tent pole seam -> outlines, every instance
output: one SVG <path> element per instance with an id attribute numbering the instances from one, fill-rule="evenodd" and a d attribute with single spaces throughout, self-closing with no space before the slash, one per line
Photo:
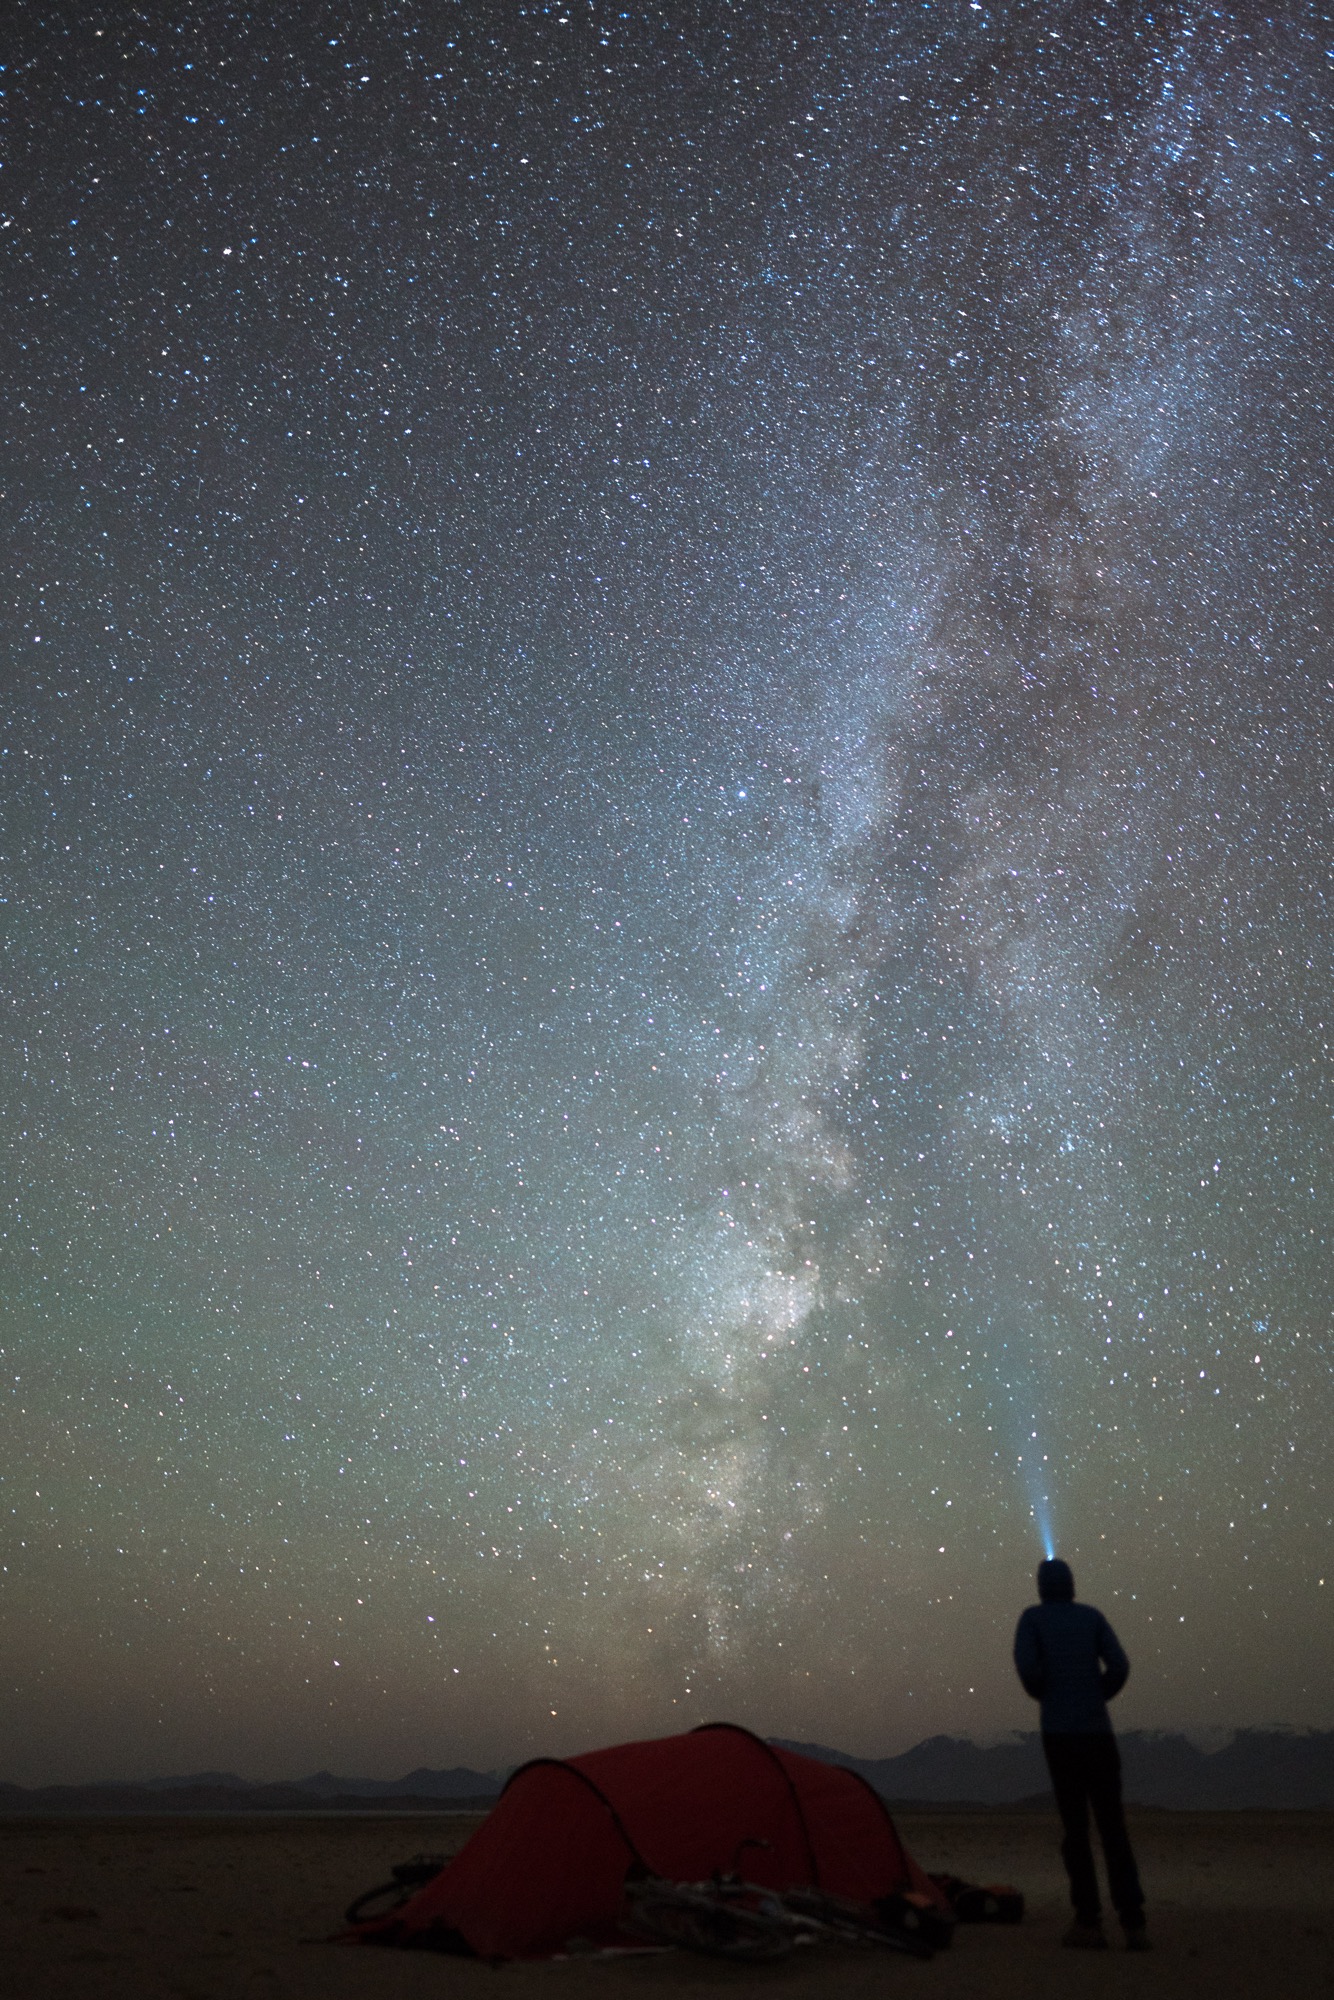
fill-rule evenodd
<path id="1" fill-rule="evenodd" d="M 544 1767 L 556 1768 L 576 1777 L 598 1800 L 606 1810 L 635 1863 L 647 1869 L 648 1864 L 614 1806 L 594 1780 L 574 1764 L 564 1760 L 547 1757 L 539 1757 L 529 1761 L 512 1772 L 500 1795 L 504 1796 L 515 1779 L 533 1769 Z"/>
<path id="2" fill-rule="evenodd" d="M 883 1797 L 864 1775 L 849 1766 L 838 1766 L 860 1783 L 876 1802 L 898 1849 L 901 1864 L 906 1870 L 908 1858 L 907 1852 L 895 1822 Z"/>
<path id="3" fill-rule="evenodd" d="M 800 1798 L 791 1776 L 771 1746 L 754 1732 L 741 1725 L 725 1721 L 696 1726 L 692 1733 L 704 1733 L 710 1730 L 725 1730 L 745 1737 L 761 1749 L 769 1763 L 779 1772 L 791 1800 L 801 1832 L 810 1871 L 811 1887 L 820 1887 L 819 1866 L 810 1830 Z"/>

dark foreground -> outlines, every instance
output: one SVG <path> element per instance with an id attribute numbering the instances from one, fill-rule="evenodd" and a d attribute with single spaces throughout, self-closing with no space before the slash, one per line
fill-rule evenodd
<path id="1" fill-rule="evenodd" d="M 1011 1880 L 1026 1891 L 1031 1916 L 1020 1929 L 961 1928 L 952 1950 L 925 1964 L 885 1954 L 813 1951 L 758 1971 L 681 1955 L 508 1966 L 498 1973 L 475 1963 L 432 1956 L 336 1947 L 326 1941 L 350 1898 L 386 1875 L 389 1863 L 420 1850 L 452 1852 L 478 1822 L 456 1816 L 245 1819 L 0 1820 L 0 1991 L 30 2000 L 234 2000 L 390 2000 L 495 2000 L 683 2000 L 692 1995 L 771 1994 L 778 2000 L 899 2000 L 1042 2000 L 1058 1995 L 1267 2000 L 1334 1996 L 1334 1813 L 1131 1814 L 1156 1950 L 1149 1956 L 1075 1954 L 1058 1948 L 1066 1915 L 1054 1820 L 1040 1813 L 922 1811 L 898 1815 L 904 1835 L 923 1864 L 978 1880 Z"/>

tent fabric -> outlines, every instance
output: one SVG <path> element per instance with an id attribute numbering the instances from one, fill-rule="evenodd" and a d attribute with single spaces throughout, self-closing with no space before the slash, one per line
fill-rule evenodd
<path id="1" fill-rule="evenodd" d="M 542 1957 L 558 1951 L 572 1936 L 605 1943 L 616 1938 L 626 1874 L 634 1866 L 673 1880 L 699 1880 L 734 1869 L 760 1885 L 783 1889 L 810 1885 L 864 1902 L 911 1889 L 941 1902 L 940 1894 L 909 1856 L 881 1799 L 857 1773 L 766 1744 L 744 1728 L 716 1723 L 680 1736 L 625 1744 L 562 1760 L 538 1760 L 516 1770 L 486 1821 L 445 1869 L 392 1914 L 358 1926 L 351 1936 L 368 1942 L 471 1951 L 484 1958 Z"/>

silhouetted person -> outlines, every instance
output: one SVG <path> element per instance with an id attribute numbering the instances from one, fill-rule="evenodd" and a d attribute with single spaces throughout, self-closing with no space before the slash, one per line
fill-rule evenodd
<path id="1" fill-rule="evenodd" d="M 1090 1806 L 1099 1831 L 1112 1901 L 1125 1931 L 1128 1949 L 1147 1949 L 1141 1885 L 1124 1821 L 1119 1754 L 1106 1704 L 1126 1684 L 1130 1664 L 1107 1619 L 1092 1606 L 1075 1602 L 1073 1573 L 1064 1561 L 1045 1560 L 1036 1571 L 1040 1603 L 1023 1611 L 1013 1643 L 1015 1664 L 1026 1693 L 1041 1703 L 1042 1742 L 1064 1831 L 1062 1848 L 1075 1916 L 1062 1941 L 1066 1946 L 1100 1948 L 1106 1946 L 1088 1820 Z"/>

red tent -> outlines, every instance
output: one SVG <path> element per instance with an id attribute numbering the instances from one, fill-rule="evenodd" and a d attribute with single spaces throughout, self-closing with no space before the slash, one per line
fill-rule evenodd
<path id="1" fill-rule="evenodd" d="M 390 1915 L 359 1926 L 352 1935 L 369 1942 L 472 1951 L 486 1959 L 551 1955 L 573 1936 L 605 1942 L 615 1939 L 626 1874 L 634 1865 L 673 1880 L 699 1880 L 736 1867 L 758 1885 L 784 1889 L 810 1885 L 863 1902 L 911 1888 L 941 1901 L 939 1893 L 909 1856 L 879 1795 L 855 1772 L 772 1746 L 740 1727 L 719 1723 L 679 1736 L 621 1745 L 565 1760 L 538 1759 L 515 1772 L 486 1821 L 445 1869 Z"/>

